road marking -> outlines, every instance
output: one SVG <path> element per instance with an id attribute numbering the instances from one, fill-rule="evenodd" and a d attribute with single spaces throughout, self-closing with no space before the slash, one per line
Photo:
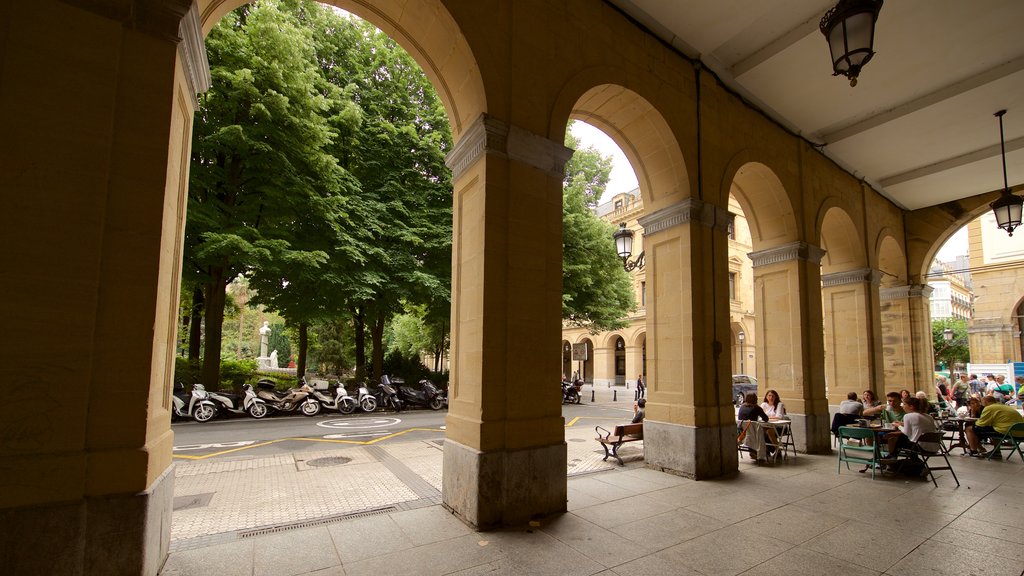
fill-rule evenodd
<path id="1" fill-rule="evenodd" d="M 372 432 L 352 434 L 338 434 L 326 435 L 322 438 L 329 439 L 340 439 L 351 438 L 364 437 L 383 436 L 391 434 L 390 432 L 387 431 L 383 432 L 374 433 Z"/>
<path id="2" fill-rule="evenodd" d="M 364 429 L 383 428 L 397 425 L 401 423 L 401 419 L 395 418 L 352 419 L 347 418 L 345 419 L 338 419 L 321 421 L 316 423 L 317 426 L 332 429 L 343 429 L 347 430 Z"/>
<path id="3" fill-rule="evenodd" d="M 214 448 L 235 448 L 247 446 L 255 443 L 257 441 L 239 441 L 235 442 L 218 443 L 206 444 L 199 444 L 176 446 L 173 447 L 173 451 L 181 451 L 200 450 Z"/>
<path id="4" fill-rule="evenodd" d="M 309 438 L 293 437 L 277 439 L 250 445 L 238 447 L 203 455 L 194 455 L 174 454 L 172 458 L 191 460 L 202 460 L 239 451 L 266 446 L 280 442 L 293 441 L 336 443 L 359 445 L 370 445 L 415 431 L 444 432 L 444 430 L 437 428 L 411 428 L 393 433 L 382 433 L 384 434 L 373 439 L 364 441 L 356 440 L 350 440 L 339 438 Z"/>

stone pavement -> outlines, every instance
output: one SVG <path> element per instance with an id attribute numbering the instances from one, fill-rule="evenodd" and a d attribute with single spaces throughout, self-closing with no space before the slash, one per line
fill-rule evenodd
<path id="1" fill-rule="evenodd" d="M 443 434 L 438 432 L 412 441 L 362 445 L 310 443 L 296 447 L 296 451 L 262 456 L 224 456 L 208 460 L 177 460 L 175 467 L 175 500 L 172 520 L 171 551 L 183 550 L 250 537 L 255 534 L 280 532 L 313 522 L 323 523 L 363 515 L 416 509 L 441 504 L 441 485 Z M 618 467 L 614 460 L 603 462 L 603 451 L 594 440 L 594 424 L 608 424 L 608 419 L 573 419 L 574 406 L 566 406 L 567 474 L 571 476 Z M 608 408 L 613 422 L 624 422 L 631 418 L 633 391 L 599 387 L 593 392 L 596 402 Z M 642 441 L 625 445 L 620 452 L 625 461 L 642 459 Z M 590 404 L 590 386 L 584 389 L 585 403 Z"/>

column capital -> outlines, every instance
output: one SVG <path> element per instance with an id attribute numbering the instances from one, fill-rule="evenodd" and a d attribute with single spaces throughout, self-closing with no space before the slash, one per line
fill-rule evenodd
<path id="1" fill-rule="evenodd" d="M 753 268 L 794 260 L 800 260 L 819 265 L 826 252 L 820 248 L 802 241 L 798 241 L 746 254 L 752 261 Z"/>
<path id="2" fill-rule="evenodd" d="M 638 218 L 638 223 L 643 227 L 645 235 L 652 234 L 677 226 L 693 222 L 698 223 L 724 234 L 728 232 L 735 216 L 726 210 L 710 203 L 706 203 L 696 198 L 690 197 L 676 204 Z"/>
<path id="3" fill-rule="evenodd" d="M 445 162 L 452 171 L 453 180 L 457 180 L 466 170 L 485 154 L 490 154 L 529 165 L 560 179 L 564 177 L 564 168 L 574 151 L 557 142 L 507 123 L 487 114 L 481 114 L 466 130 L 463 136 L 447 156 Z"/>
<path id="4" fill-rule="evenodd" d="M 865 283 L 870 283 L 874 288 L 880 284 L 881 274 L 879 270 L 868 268 L 858 269 L 827 274 L 821 277 L 823 287 L 827 287 Z"/>
<path id="5" fill-rule="evenodd" d="M 906 299 L 913 297 L 924 298 L 929 298 L 933 290 L 932 286 L 926 285 L 905 285 L 901 286 L 887 287 L 879 289 L 880 300 L 884 301 Z"/>
<path id="6" fill-rule="evenodd" d="M 212 81 L 201 23 L 200 21 L 197 2 L 193 2 L 189 10 L 182 18 L 179 24 L 179 36 L 181 40 L 178 46 L 179 53 L 186 78 L 189 84 L 190 93 L 193 97 L 193 105 L 197 110 L 199 103 L 195 95 L 207 92 L 212 85 Z"/>

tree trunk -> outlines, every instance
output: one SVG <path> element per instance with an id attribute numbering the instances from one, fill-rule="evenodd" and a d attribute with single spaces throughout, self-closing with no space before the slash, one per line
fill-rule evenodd
<path id="1" fill-rule="evenodd" d="M 297 377 L 302 378 L 306 372 L 306 364 L 308 345 L 308 323 L 302 322 L 298 324 L 299 349 L 297 363 Z"/>
<path id="2" fill-rule="evenodd" d="M 373 350 L 372 349 L 373 367 L 373 381 L 376 382 L 383 376 L 383 335 L 385 324 L 385 316 L 384 312 L 378 311 L 373 325 L 371 334 Z"/>
<path id="3" fill-rule="evenodd" d="M 202 338 L 202 320 L 205 308 L 205 302 L 202 287 L 198 286 L 194 289 L 193 298 L 193 302 L 190 313 L 188 345 L 188 359 L 190 364 L 196 363 L 200 358 Z"/>
<path id="4" fill-rule="evenodd" d="M 367 377 L 365 345 L 365 322 L 364 311 L 360 306 L 353 310 L 353 319 L 355 358 L 356 371 L 355 376 L 357 382 L 365 381 Z"/>
<path id="5" fill-rule="evenodd" d="M 224 280 L 224 268 L 215 266 L 211 271 L 211 282 L 205 285 L 206 290 L 205 305 L 205 335 L 203 361 L 201 376 L 201 382 L 209 388 L 214 390 L 219 388 L 220 384 L 219 372 L 220 368 L 223 322 L 226 299 L 226 284 Z"/>

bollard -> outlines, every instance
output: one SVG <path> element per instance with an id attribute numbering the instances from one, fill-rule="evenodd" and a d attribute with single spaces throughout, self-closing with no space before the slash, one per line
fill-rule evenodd
<path id="1" fill-rule="evenodd" d="M 617 390 L 614 390 L 613 393 L 613 401 L 617 401 Z"/>
<path id="2" fill-rule="evenodd" d="M 591 402 L 593 403 L 595 400 L 595 392 L 593 388 L 592 389 L 592 395 Z"/>

